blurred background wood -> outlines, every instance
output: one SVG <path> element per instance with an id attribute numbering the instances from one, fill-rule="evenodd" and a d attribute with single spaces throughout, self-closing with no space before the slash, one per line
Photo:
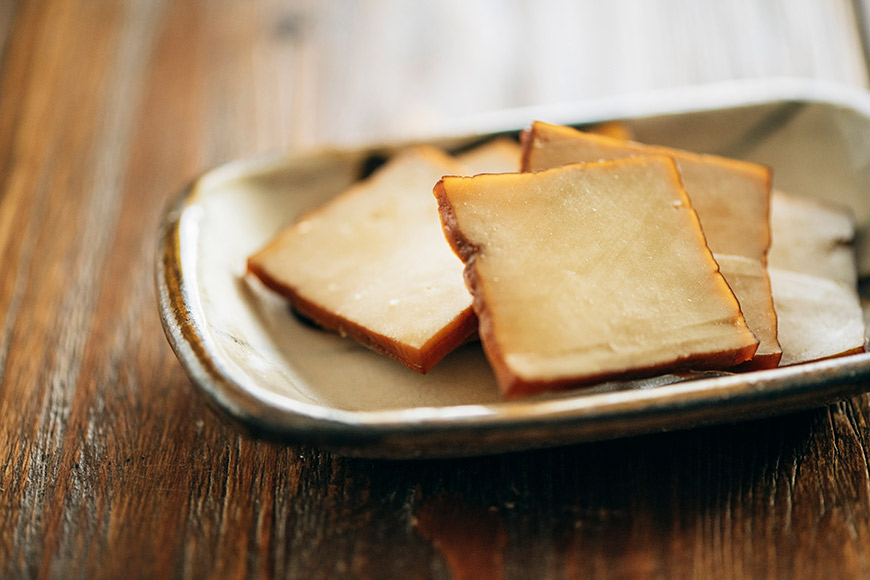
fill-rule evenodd
<path id="1" fill-rule="evenodd" d="M 830 408 L 767 421 L 482 459 L 399 463 L 346 459 L 316 449 L 263 443 L 240 434 L 204 407 L 164 340 L 157 314 L 152 275 L 157 223 L 167 200 L 197 173 L 229 160 L 270 150 L 288 150 L 428 134 L 497 108 L 543 104 L 732 79 L 792 76 L 867 87 L 862 31 L 868 14 L 863 2 L 800 0 L 555 2 L 439 1 L 6 0 L 0 8 L 0 578 L 850 578 L 870 576 L 870 399 L 861 397 Z"/>

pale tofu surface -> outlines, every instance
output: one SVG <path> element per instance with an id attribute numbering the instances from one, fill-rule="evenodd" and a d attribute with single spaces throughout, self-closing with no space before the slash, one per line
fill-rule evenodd
<path id="1" fill-rule="evenodd" d="M 771 220 L 772 242 L 768 257 L 770 266 L 834 280 L 852 288 L 858 284 L 854 248 L 855 227 L 852 215 L 844 208 L 810 198 L 790 195 L 774 190 L 771 203 Z"/>
<path id="2" fill-rule="evenodd" d="M 770 171 L 760 165 L 708 155 L 701 155 L 669 148 L 635 143 L 600 135 L 589 135 L 571 128 L 536 122 L 524 137 L 523 170 L 538 171 L 573 163 L 653 155 L 666 155 L 674 159 L 680 171 L 682 181 L 700 220 L 707 243 L 720 265 L 722 273 L 736 294 L 751 329 L 761 343 L 749 368 L 764 368 L 778 365 L 781 349 L 777 339 L 777 324 L 766 263 L 770 241 L 769 210 L 770 202 Z"/>
<path id="3" fill-rule="evenodd" d="M 517 395 L 569 384 L 654 373 L 687 366 L 695 368 L 727 367 L 750 358 L 757 345 L 740 312 L 737 301 L 717 269 L 671 159 L 662 157 L 564 167 L 536 174 L 484 175 L 471 178 L 445 178 L 436 188 L 447 238 L 467 264 L 466 278 L 474 296 L 484 347 L 506 395 Z"/>
<path id="4" fill-rule="evenodd" d="M 457 156 L 456 160 L 465 167 L 464 175 L 474 175 L 482 173 L 511 173 L 520 171 L 521 147 L 517 142 L 507 138 L 500 138 L 483 144 Z"/>
<path id="5" fill-rule="evenodd" d="M 769 258 L 770 275 L 779 323 L 779 338 L 783 351 L 781 365 L 787 365 L 840 356 L 864 350 L 865 330 L 863 315 L 856 287 L 857 279 L 853 242 L 854 226 L 851 215 L 838 207 L 814 200 L 773 192 L 771 220 L 773 238 Z"/>
<path id="6" fill-rule="evenodd" d="M 445 241 L 431 187 L 445 174 L 461 173 L 463 168 L 438 150 L 420 147 L 400 154 L 367 179 L 283 231 L 267 246 L 249 259 L 249 269 L 269 286 L 286 295 L 301 312 L 327 327 L 350 335 L 424 373 L 447 352 L 465 340 L 476 329 L 470 296 L 462 277 L 463 266 Z"/>

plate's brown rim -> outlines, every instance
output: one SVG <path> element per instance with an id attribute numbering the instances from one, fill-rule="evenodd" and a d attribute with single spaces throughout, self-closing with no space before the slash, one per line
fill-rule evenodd
<path id="1" fill-rule="evenodd" d="M 648 389 L 572 396 L 546 400 L 516 401 L 486 405 L 461 405 L 439 408 L 421 408 L 355 412 L 324 407 L 274 395 L 254 384 L 244 385 L 237 382 L 210 352 L 203 320 L 199 320 L 195 291 L 195 264 L 183 264 L 182 220 L 195 204 L 202 182 L 224 172 L 231 175 L 258 170 L 293 159 L 279 156 L 238 161 L 209 171 L 183 189 L 167 206 L 160 228 L 155 274 L 162 325 L 170 344 L 191 379 L 212 406 L 259 436 L 290 442 L 303 442 L 328 447 L 346 454 L 374 457 L 426 457 L 476 455 L 604 439 L 775 415 L 829 404 L 870 389 L 870 353 L 790 367 L 679 383 Z M 701 111 L 729 108 L 712 106 Z"/>

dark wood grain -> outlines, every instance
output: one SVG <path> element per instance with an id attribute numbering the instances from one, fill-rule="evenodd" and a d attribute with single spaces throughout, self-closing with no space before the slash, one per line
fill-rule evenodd
<path id="1" fill-rule="evenodd" d="M 195 1 L 19 0 L 0 4 L 0 578 L 845 578 L 870 577 L 870 399 L 863 397 L 817 411 L 765 421 L 520 454 L 447 461 L 387 462 L 342 458 L 313 448 L 258 442 L 224 423 L 203 404 L 168 347 L 157 314 L 152 272 L 159 215 L 173 194 L 198 173 L 227 160 L 272 149 L 297 149 L 325 142 L 372 140 L 440 126 L 493 107 L 543 103 L 642 88 L 748 76 L 798 74 L 860 85 L 867 83 L 848 2 L 684 3 L 685 15 L 659 21 L 685 33 L 672 36 L 631 24 L 639 38 L 626 49 L 633 59 L 591 69 L 583 59 L 608 33 L 587 24 L 584 37 L 573 24 L 549 28 L 559 14 L 615 17 L 602 3 L 546 3 L 467 6 L 463 3 L 356 3 Z M 741 31 L 741 51 L 728 43 L 704 44 L 715 22 L 740 10 L 755 24 Z M 510 45 L 501 35 L 520 33 L 538 44 Z M 433 41 L 447 36 L 460 47 L 435 51 Z M 643 57 L 651 39 L 670 43 Z M 573 76 L 554 81 L 552 70 L 570 70 Z M 663 67 L 660 55 L 674 54 L 674 67 Z M 476 81 L 470 73 L 480 66 L 492 67 Z M 656 13 L 646 2 L 639 15 L 650 18 Z M 496 27 L 474 38 L 491 19 Z M 458 36 L 452 23 L 466 16 Z"/>

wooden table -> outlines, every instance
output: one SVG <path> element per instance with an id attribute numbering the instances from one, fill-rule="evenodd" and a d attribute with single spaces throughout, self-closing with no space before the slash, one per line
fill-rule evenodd
<path id="1" fill-rule="evenodd" d="M 861 2 L 804 0 L 556 2 L 361 2 L 186 0 L 4 0 L 0 10 L 0 578 L 853 578 L 870 576 L 870 397 L 860 397 L 828 408 L 769 420 L 541 451 L 473 459 L 403 462 L 346 459 L 311 447 L 268 444 L 241 434 L 206 408 L 169 348 L 157 314 L 153 275 L 157 222 L 168 199 L 196 174 L 228 160 L 270 150 L 292 150 L 434 133 L 486 111 L 738 78 L 792 76 L 816 78 L 862 87 L 868 84 L 861 31 L 868 10 Z"/>

